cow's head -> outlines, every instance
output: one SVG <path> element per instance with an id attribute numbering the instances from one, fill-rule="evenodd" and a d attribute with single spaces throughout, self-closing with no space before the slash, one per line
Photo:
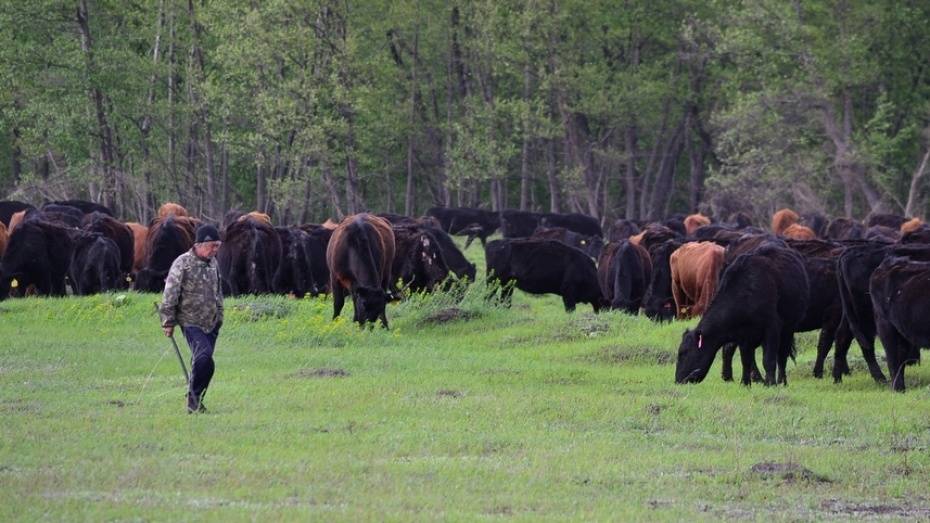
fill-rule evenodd
<path id="1" fill-rule="evenodd" d="M 387 301 L 387 297 L 383 289 L 360 286 L 354 290 L 353 295 L 355 310 L 354 319 L 361 325 L 371 322 L 375 322 L 384 315 Z"/>
<path id="2" fill-rule="evenodd" d="M 681 343 L 679 347 L 676 365 L 675 379 L 676 383 L 699 383 L 705 378 L 716 354 L 716 349 L 705 342 L 703 332 L 698 329 L 695 330 L 687 330 L 683 333 Z"/>

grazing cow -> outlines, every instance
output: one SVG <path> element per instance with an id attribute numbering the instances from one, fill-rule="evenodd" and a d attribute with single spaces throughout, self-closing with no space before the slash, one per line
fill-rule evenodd
<path id="1" fill-rule="evenodd" d="M 33 284 L 40 295 L 64 296 L 66 292 L 65 281 L 73 248 L 73 243 L 66 228 L 38 219 L 28 219 L 23 222 L 11 233 L 7 247 L 0 264 L 0 301 L 9 296 L 12 280 L 16 280 L 23 290 Z"/>
<path id="2" fill-rule="evenodd" d="M 560 227 L 585 236 L 603 238 L 603 232 L 597 219 L 587 215 L 576 213 L 543 213 L 539 215 L 539 225 L 548 228 L 555 228 Z"/>
<path id="3" fill-rule="evenodd" d="M 311 260 L 311 271 L 313 278 L 313 284 L 316 289 L 311 295 L 325 294 L 330 292 L 330 275 L 326 259 L 326 251 L 334 230 L 320 225 L 305 225 L 300 228 L 309 234 L 309 242 L 308 247 Z"/>
<path id="4" fill-rule="evenodd" d="M 224 293 L 233 296 L 245 294 L 262 294 L 271 293 L 274 288 L 274 277 L 282 256 L 281 241 L 275 229 L 262 220 L 247 216 L 233 223 L 223 234 L 223 242 L 217 254 L 217 260 L 221 277 L 225 286 Z"/>
<path id="5" fill-rule="evenodd" d="M 0 258 L 1 260 L 6 248 L 9 237 L 9 233 L 6 225 L 2 222 L 0 222 Z"/>
<path id="6" fill-rule="evenodd" d="M 920 229 L 924 226 L 924 222 L 919 218 L 912 218 L 912 219 L 902 224 L 899 229 L 902 235 L 902 236 L 911 233 Z"/>
<path id="7" fill-rule="evenodd" d="M 149 228 L 136 222 L 127 222 L 125 225 L 132 231 L 133 239 L 133 266 L 132 271 L 137 272 L 143 268 L 145 260 L 145 247 Z"/>
<path id="8" fill-rule="evenodd" d="M 684 221 L 686 235 L 691 236 L 698 228 L 712 224 L 711 221 L 708 217 L 698 213 L 687 216 Z"/>
<path id="9" fill-rule="evenodd" d="M 487 275 L 500 281 L 501 301 L 509 305 L 514 286 L 530 294 L 557 294 L 561 296 L 566 311 L 572 312 L 578 303 L 590 303 L 595 312 L 599 312 L 603 302 L 594 261 L 581 251 L 554 240 L 512 239 L 490 241 L 486 247 Z"/>
<path id="10" fill-rule="evenodd" d="M 469 239 L 466 246 L 476 237 L 480 239 L 483 247 L 486 243 L 486 239 L 501 227 L 501 218 L 498 213 L 481 209 L 433 207 L 427 210 L 426 214 L 438 221 L 442 230 L 449 234 L 458 235 L 467 235 Z"/>
<path id="11" fill-rule="evenodd" d="M 160 206 L 157 213 L 157 219 L 163 219 L 170 215 L 181 217 L 185 217 L 189 216 L 188 211 L 181 205 L 169 202 Z"/>
<path id="12" fill-rule="evenodd" d="M 773 215 L 771 223 L 771 231 L 776 235 L 783 236 L 785 231 L 790 225 L 798 223 L 800 219 L 799 215 L 793 210 L 785 208 L 778 211 Z"/>
<path id="13" fill-rule="evenodd" d="M 902 216 L 893 214 L 870 214 L 866 219 L 865 224 L 867 228 L 871 228 L 875 226 L 882 226 L 897 230 L 899 230 L 902 225 L 908 221 L 908 219 Z"/>
<path id="14" fill-rule="evenodd" d="M 195 236 L 195 229 L 194 222 L 187 217 L 174 215 L 169 213 L 165 218 L 158 219 L 151 225 L 146 239 L 145 258 L 142 269 L 137 272 L 134 284 L 136 290 L 148 292 L 163 292 L 165 284 L 165 279 L 174 260 L 192 247 Z"/>
<path id="15" fill-rule="evenodd" d="M 12 216 L 17 213 L 36 209 L 31 205 L 26 203 L 15 201 L 0 201 L 0 221 L 10 229 L 11 229 L 10 224 Z"/>
<path id="16" fill-rule="evenodd" d="M 475 281 L 476 275 L 476 267 L 474 263 L 469 262 L 462 252 L 456 245 L 450 236 L 442 230 L 437 228 L 432 228 L 431 232 L 442 250 L 442 254 L 448 268 L 459 279 L 466 279 L 470 281 Z"/>
<path id="17" fill-rule="evenodd" d="M 613 224 L 609 233 L 609 242 L 617 242 L 628 239 L 632 236 L 639 234 L 641 230 L 638 224 L 632 220 L 622 219 L 618 219 Z"/>
<path id="18" fill-rule="evenodd" d="M 103 205 L 83 200 L 64 200 L 62 201 L 54 201 L 49 203 L 52 204 L 73 207 L 79 209 L 82 213 L 87 214 L 98 212 L 110 216 L 114 216 L 113 212 L 107 207 Z M 44 209 L 48 204 L 42 208 Z"/>
<path id="19" fill-rule="evenodd" d="M 383 327 L 388 329 L 388 321 L 386 317 L 386 305 L 392 278 L 391 269 L 394 257 L 395 241 L 393 232 L 388 222 L 376 216 L 362 213 L 350 216 L 344 219 L 334 231 L 327 248 L 326 258 L 330 273 L 330 286 L 334 301 L 334 320 L 341 313 L 346 293 L 351 293 L 354 305 L 354 320 L 361 325 L 380 319 Z"/>
<path id="20" fill-rule="evenodd" d="M 81 223 L 81 228 L 86 231 L 99 233 L 112 240 L 118 246 L 121 261 L 120 268 L 124 275 L 132 273 L 135 255 L 135 246 L 133 232 L 128 226 L 109 215 L 96 211 L 89 214 L 85 215 Z"/>
<path id="21" fill-rule="evenodd" d="M 926 298 L 930 293 L 930 263 L 923 261 L 914 261 L 905 257 L 889 256 L 876 268 L 871 277 L 869 286 L 878 334 L 884 347 L 892 389 L 899 392 L 905 392 L 905 366 L 920 362 L 920 348 L 930 347 L 930 304 Z"/>
<path id="22" fill-rule="evenodd" d="M 395 253 L 392 265 L 393 286 L 396 280 L 400 280 L 403 286 L 414 292 L 430 292 L 447 278 L 450 272 L 443 254 L 443 249 L 433 233 L 434 229 L 416 225 L 394 225 L 393 230 L 395 241 Z"/>
<path id="23" fill-rule="evenodd" d="M 501 231 L 504 238 L 529 238 L 540 224 L 541 214 L 527 211 L 510 210 L 506 210 L 501 213 Z"/>
<path id="24" fill-rule="evenodd" d="M 308 233 L 298 227 L 276 227 L 275 230 L 280 240 L 281 248 L 281 257 L 274 275 L 272 287 L 275 292 L 285 294 L 292 294 L 298 298 L 302 298 L 308 293 L 317 294 L 321 291 L 315 284 L 313 276 L 313 261 L 310 247 L 311 241 Z M 326 263 L 322 259 L 320 263 Z"/>
<path id="25" fill-rule="evenodd" d="M 862 239 L 865 234 L 865 227 L 859 222 L 846 218 L 840 217 L 831 221 L 826 231 L 826 237 L 831 240 L 841 241 Z"/>
<path id="26" fill-rule="evenodd" d="M 809 286 L 805 268 L 799 254 L 776 244 L 764 244 L 758 248 L 740 256 L 728 266 L 721 279 L 719 289 L 695 329 L 685 331 L 679 348 L 675 376 L 676 383 L 701 382 L 706 376 L 718 350 L 726 343 L 738 344 L 743 365 L 742 383 L 748 386 L 751 382 L 755 348 L 762 344 L 766 385 L 773 385 L 777 382 L 787 385 L 786 368 L 788 358 L 794 355 L 794 334 L 806 311 L 809 297 Z"/>
<path id="27" fill-rule="evenodd" d="M 672 254 L 669 261 L 671 270 L 672 282 L 672 291 L 676 306 L 676 314 L 679 319 L 685 319 L 703 314 L 711 300 L 716 289 L 720 270 L 723 266 L 725 249 L 711 242 L 691 242 L 683 245 Z"/>
<path id="28" fill-rule="evenodd" d="M 801 225 L 797 223 L 793 223 L 785 228 L 780 236 L 797 240 L 811 240 L 816 239 L 816 235 L 814 231 L 808 227 Z"/>
<path id="29" fill-rule="evenodd" d="M 81 232 L 73 233 L 74 248 L 71 258 L 68 274 L 74 294 L 79 295 L 89 295 L 124 288 L 125 282 L 122 276 L 123 272 L 121 267 L 122 259 L 120 249 L 112 239 L 99 232 Z"/>
<path id="30" fill-rule="evenodd" d="M 602 238 L 598 236 L 587 236 L 577 232 L 561 227 L 549 227 L 539 226 L 530 237 L 536 239 L 549 239 L 559 241 L 577 249 L 581 250 L 593 258 L 597 258 L 601 253 L 604 246 Z"/>
<path id="31" fill-rule="evenodd" d="M 598 280 L 604 298 L 611 308 L 623 310 L 631 314 L 637 314 L 641 306 L 652 275 L 652 263 L 646 249 L 627 240 L 617 243 L 611 243 L 602 253 L 598 261 Z"/>
<path id="32" fill-rule="evenodd" d="M 649 224 L 638 234 L 628 239 L 635 244 L 640 245 L 649 250 L 654 245 L 667 241 L 680 238 L 680 235 L 664 225 L 654 224 Z"/>
<path id="33" fill-rule="evenodd" d="M 839 257 L 837 264 L 837 276 L 844 317 L 861 349 L 871 375 L 876 382 L 884 383 L 886 379 L 876 361 L 875 354 L 874 340 L 876 333 L 875 314 L 872 302 L 869 297 L 870 287 L 870 279 L 874 271 L 887 255 L 906 256 L 919 261 L 930 261 L 930 247 L 919 245 L 906 245 L 896 246 L 873 242 L 846 248 Z M 845 354 L 835 356 L 845 362 Z M 848 369 L 844 369 L 844 373 L 848 373 Z"/>
<path id="34" fill-rule="evenodd" d="M 672 283 L 670 263 L 670 256 L 683 244 L 677 240 L 670 240 L 654 245 L 648 251 L 650 256 L 652 269 L 651 278 L 643 302 L 644 313 L 651 319 L 657 321 L 670 321 L 675 318 L 676 314 L 674 298 L 672 291 Z"/>

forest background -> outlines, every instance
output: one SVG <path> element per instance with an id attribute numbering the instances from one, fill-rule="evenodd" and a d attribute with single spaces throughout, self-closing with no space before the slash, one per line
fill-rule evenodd
<path id="1" fill-rule="evenodd" d="M 215 221 L 231 208 L 269 212 L 278 223 L 312 222 L 365 210 L 419 214 L 435 204 L 587 213 L 606 223 L 615 218 L 656 219 L 675 212 L 703 211 L 722 218 L 734 211 L 747 211 L 762 219 L 781 206 L 855 217 L 878 211 L 924 216 L 927 206 L 926 177 L 930 139 L 930 2 L 897 0 L 735 0 L 597 1 L 269 0 L 0 0 L 0 197 L 32 202 L 82 197 L 108 205 L 124 218 L 147 221 L 162 201 L 176 201 Z"/>

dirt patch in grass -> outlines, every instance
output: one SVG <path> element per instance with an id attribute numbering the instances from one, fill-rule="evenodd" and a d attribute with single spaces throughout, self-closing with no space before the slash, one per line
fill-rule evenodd
<path id="1" fill-rule="evenodd" d="M 766 404 L 772 405 L 795 406 L 802 403 L 797 399 L 785 394 L 779 394 L 772 396 L 763 398 L 762 402 Z"/>
<path id="2" fill-rule="evenodd" d="M 652 347 L 629 347 L 607 346 L 585 355 L 581 358 L 586 362 L 599 364 L 620 365 L 628 364 L 667 365 L 674 363 L 675 359 L 675 355 L 669 351 Z"/>
<path id="3" fill-rule="evenodd" d="M 308 368 L 304 369 L 300 369 L 291 376 L 298 378 L 314 379 L 315 378 L 341 378 L 350 376 L 349 372 L 343 369 L 337 368 Z"/>
<path id="4" fill-rule="evenodd" d="M 466 320 L 477 318 L 479 314 L 473 311 L 466 311 L 456 307 L 452 307 L 436 311 L 430 314 L 421 320 L 420 323 L 424 325 L 432 325 L 443 324 L 455 321 Z"/>
<path id="5" fill-rule="evenodd" d="M 843 516 L 850 516 L 862 518 L 871 518 L 880 517 L 884 519 L 893 517 L 904 518 L 911 520 L 925 520 L 930 518 L 930 506 L 917 506 L 909 504 L 867 503 L 852 502 L 834 499 L 829 499 L 821 502 L 820 508 L 824 511 Z"/>
<path id="6" fill-rule="evenodd" d="M 40 406 L 38 402 L 26 401 L 18 399 L 11 399 L 13 400 L 0 401 L 0 412 L 13 413 L 34 413 L 40 411 Z"/>
<path id="7" fill-rule="evenodd" d="M 254 322 L 269 319 L 279 319 L 288 316 L 292 311 L 292 306 L 288 303 L 279 301 L 270 303 L 262 302 L 251 302 L 235 304 L 231 309 L 242 312 L 246 321 Z"/>
<path id="8" fill-rule="evenodd" d="M 448 389 L 439 389 L 436 394 L 440 397 L 459 398 L 464 397 L 464 392 Z"/>
<path id="9" fill-rule="evenodd" d="M 125 401 L 119 400 L 110 400 L 106 402 L 108 403 L 106 404 L 114 406 L 118 408 L 122 408 L 126 406 L 127 405 Z"/>
<path id="10" fill-rule="evenodd" d="M 795 463 L 760 462 L 751 467 L 750 472 L 764 479 L 771 479 L 780 480 L 790 483 L 798 481 L 825 483 L 831 483 L 830 479 L 815 473 L 799 464 Z"/>

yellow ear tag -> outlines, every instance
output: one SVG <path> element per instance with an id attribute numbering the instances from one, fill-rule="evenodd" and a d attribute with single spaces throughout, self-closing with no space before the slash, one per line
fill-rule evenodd
<path id="1" fill-rule="evenodd" d="M 12 278 L 11 284 L 10 284 L 12 288 L 18 288 L 19 284 L 18 280 L 14 278 L 13 280 Z"/>

